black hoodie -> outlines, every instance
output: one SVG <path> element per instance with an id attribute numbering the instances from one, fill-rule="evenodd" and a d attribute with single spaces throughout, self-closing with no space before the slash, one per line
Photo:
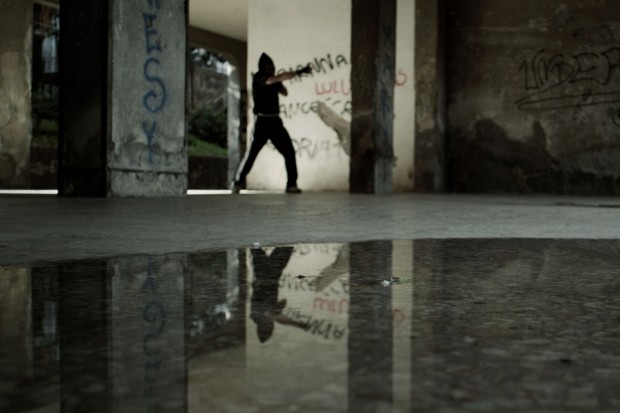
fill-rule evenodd
<path id="1" fill-rule="evenodd" d="M 258 65 L 259 71 L 253 75 L 252 93 L 254 102 L 253 112 L 256 114 L 273 115 L 279 115 L 279 93 L 282 87 L 282 83 L 278 82 L 270 85 L 266 84 L 267 79 L 275 74 L 267 70 L 267 66 L 271 66 L 274 67 L 274 62 L 267 54 L 262 53 L 259 59 Z"/>

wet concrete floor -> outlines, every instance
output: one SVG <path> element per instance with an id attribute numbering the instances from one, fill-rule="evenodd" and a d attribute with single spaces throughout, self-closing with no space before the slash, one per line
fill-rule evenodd
<path id="1" fill-rule="evenodd" d="M 454 239 L 385 240 L 344 243 L 307 243 L 170 254 L 149 254 L 0 266 L 0 412 L 552 412 L 620 412 L 620 243 L 616 240 L 494 238 Z"/>

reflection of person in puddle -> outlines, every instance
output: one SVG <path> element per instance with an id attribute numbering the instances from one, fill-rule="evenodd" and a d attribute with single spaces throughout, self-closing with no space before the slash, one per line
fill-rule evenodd
<path id="1" fill-rule="evenodd" d="M 292 247 L 276 247 L 272 253 L 268 256 L 263 249 L 259 248 L 252 249 L 252 256 L 255 279 L 252 284 L 253 290 L 251 305 L 251 317 L 257 326 L 257 334 L 260 342 L 264 342 L 270 338 L 273 333 L 275 322 L 288 325 L 292 325 L 303 328 L 307 328 L 306 324 L 294 320 L 282 314 L 283 309 L 286 307 L 286 300 L 282 300 L 278 301 L 279 279 L 291 256 L 294 248 Z"/>

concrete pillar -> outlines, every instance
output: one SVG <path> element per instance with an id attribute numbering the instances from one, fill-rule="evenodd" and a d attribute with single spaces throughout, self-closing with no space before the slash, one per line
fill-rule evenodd
<path id="1" fill-rule="evenodd" d="M 416 0 L 415 27 L 415 57 L 414 61 L 416 100 L 414 179 L 414 190 L 418 192 L 443 192 L 445 188 L 445 172 L 446 96 L 447 92 L 445 82 L 446 42 L 445 38 L 446 0 Z"/>
<path id="2" fill-rule="evenodd" d="M 393 143 L 394 99 L 396 39 L 396 0 L 352 0 L 351 72 L 352 100 L 350 181 L 350 191 L 356 193 L 392 193 L 392 170 L 394 162 Z"/>
<path id="3" fill-rule="evenodd" d="M 31 1 L 0 0 L 0 157 L 0 187 L 11 188 L 26 188 L 29 184 L 29 167 L 31 132 L 31 117 L 30 92 L 31 70 L 30 58 L 32 51 L 32 5 Z"/>
<path id="4" fill-rule="evenodd" d="M 72 41 L 61 42 L 61 132 L 59 162 L 59 194 L 66 196 L 183 196 L 187 188 L 187 153 L 185 109 L 187 2 L 183 0 L 164 1 L 156 0 L 63 0 L 61 11 L 61 36 Z"/>

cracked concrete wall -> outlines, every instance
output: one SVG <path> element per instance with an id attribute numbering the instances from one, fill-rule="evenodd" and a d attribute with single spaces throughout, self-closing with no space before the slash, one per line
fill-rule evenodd
<path id="1" fill-rule="evenodd" d="M 465 2 L 450 1 L 448 43 L 449 67 L 448 78 L 449 96 L 448 165 L 447 169 L 449 189 L 458 192 L 542 193 L 588 195 L 620 195 L 620 3 L 613 0 L 570 0 L 502 2 L 489 0 L 477 0 Z"/>
<path id="2" fill-rule="evenodd" d="M 0 187 L 11 188 L 26 188 L 29 184 L 29 167 L 31 132 L 31 106 L 30 102 L 31 78 L 31 67 L 30 58 L 32 51 L 32 3 L 24 1 L 0 0 L 0 157 Z"/>

